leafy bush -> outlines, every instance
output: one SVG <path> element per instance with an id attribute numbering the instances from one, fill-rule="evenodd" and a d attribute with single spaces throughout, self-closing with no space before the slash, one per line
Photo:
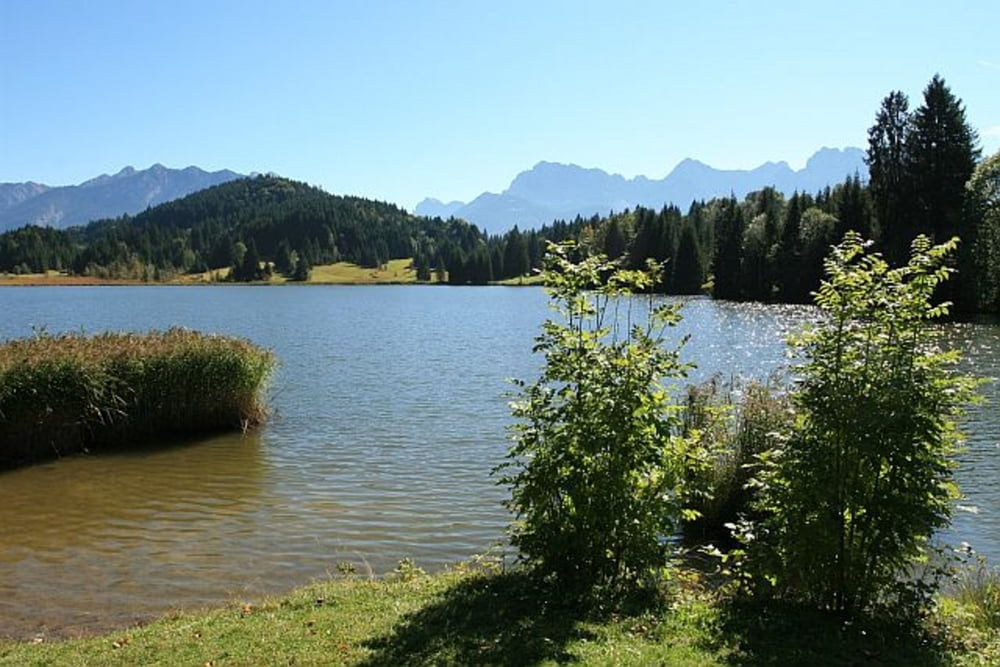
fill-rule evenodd
<path id="1" fill-rule="evenodd" d="M 849 232 L 824 263 L 827 276 L 815 298 L 826 319 L 821 325 L 800 335 L 793 343 L 806 362 L 796 369 L 799 377 L 794 399 L 798 415 L 785 445 L 765 455 L 760 508 L 768 518 L 742 532 L 750 544 L 748 570 L 777 594 L 823 608 L 846 613 L 869 610 L 884 603 L 913 603 L 895 607 L 919 608 L 937 583 L 907 576 L 925 556 L 932 533 L 947 524 L 957 490 L 952 478 L 958 435 L 955 422 L 964 404 L 973 397 L 974 382 L 953 372 L 958 353 L 939 351 L 931 321 L 948 312 L 948 304 L 931 305 L 935 290 L 948 276 L 947 260 L 958 240 L 934 246 L 923 236 L 914 240 L 909 264 L 893 269 L 855 233 Z"/>
<path id="2" fill-rule="evenodd" d="M 679 305 L 643 301 L 629 296 L 654 286 L 659 276 L 655 264 L 645 271 L 625 271 L 598 255 L 571 262 L 572 245 L 550 246 L 544 276 L 557 318 L 546 321 L 534 349 L 545 356 L 544 369 L 535 383 L 515 382 L 520 391 L 511 409 L 517 420 L 507 462 L 498 469 L 512 493 L 507 505 L 516 515 L 510 538 L 528 564 L 542 575 L 555 578 L 559 584 L 581 591 L 627 592 L 648 575 L 667 564 L 671 537 L 678 529 L 693 469 L 707 460 L 695 441 L 680 435 L 679 408 L 671 403 L 662 381 L 684 376 L 687 366 L 678 359 L 682 344 L 668 350 L 664 345 L 666 330 L 680 320 Z"/>

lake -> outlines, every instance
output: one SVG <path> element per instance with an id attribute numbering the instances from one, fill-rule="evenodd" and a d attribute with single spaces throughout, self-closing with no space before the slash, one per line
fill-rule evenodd
<path id="1" fill-rule="evenodd" d="M 429 571 L 487 551 L 501 540 L 508 517 L 502 505 L 505 492 L 493 484 L 489 473 L 506 452 L 508 377 L 534 379 L 540 363 L 530 350 L 548 309 L 542 289 L 411 286 L 153 287 L 0 288 L 0 340 L 46 332 L 161 329 L 176 326 L 243 336 L 274 350 L 282 363 L 268 390 L 273 419 L 256 433 L 224 435 L 110 454 L 79 456 L 0 474 L 0 637 L 64 636 L 124 626 L 182 607 L 212 605 L 289 589 L 317 578 L 335 576 L 339 563 L 352 563 L 359 573 L 385 573 L 407 556 Z M 763 377 L 787 363 L 784 336 L 816 313 L 808 307 L 725 303 L 695 298 L 687 303 L 678 335 L 692 334 L 684 356 L 698 364 L 693 381 L 718 373 Z M 946 537 L 955 542 L 964 540 L 1000 563 L 1000 394 L 993 384 L 987 390 L 995 404 L 977 407 L 968 419 L 969 442 L 958 476 L 976 513 L 960 513 Z M 1000 324 L 984 323 L 944 326 L 949 341 L 967 352 L 966 369 L 985 376 L 1000 376 Z"/>

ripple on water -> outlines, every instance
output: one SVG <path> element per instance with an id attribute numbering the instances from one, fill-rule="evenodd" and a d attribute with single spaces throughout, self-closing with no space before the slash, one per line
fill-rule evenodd
<path id="1" fill-rule="evenodd" d="M 540 361 L 529 353 L 540 323 L 549 313 L 541 290 L 455 288 L 238 288 L 172 289 L 140 288 L 0 290 L 0 339 L 31 334 L 30 324 L 47 325 L 48 331 L 164 328 L 175 325 L 245 336 L 276 351 L 281 363 L 270 390 L 274 419 L 257 434 L 227 435 L 124 453 L 81 457 L 0 474 L 0 636 L 63 635 L 118 627 L 180 607 L 200 606 L 282 590 L 335 573 L 338 562 L 351 561 L 360 572 L 387 572 L 406 556 L 430 570 L 490 549 L 502 536 L 508 517 L 501 504 L 506 494 L 489 475 L 506 450 L 508 377 L 534 378 Z M 684 355 L 698 363 L 690 378 L 697 381 L 718 373 L 764 377 L 787 362 L 784 337 L 817 312 L 807 307 L 731 304 L 689 299 L 677 336 L 692 335 Z M 995 408 L 985 407 L 970 415 L 970 441 L 959 476 L 980 514 L 957 519 L 952 532 L 1000 560 L 999 422 Z M 980 323 L 948 329 L 974 371 L 1000 375 L 999 327 Z"/>

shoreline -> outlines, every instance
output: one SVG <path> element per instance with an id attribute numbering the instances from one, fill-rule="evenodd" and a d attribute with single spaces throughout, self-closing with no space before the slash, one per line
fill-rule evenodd
<path id="1" fill-rule="evenodd" d="M 473 285 L 469 284 L 459 285 L 430 281 L 426 282 L 399 280 L 373 281 L 290 281 L 229 282 L 225 281 L 196 281 L 184 280 L 155 282 L 151 281 L 100 279 L 81 277 L 77 280 L 70 277 L 66 280 L 59 279 L 15 280 L 0 276 L 0 288 L 72 287 L 212 287 L 276 287 L 299 286 L 354 286 L 358 287 L 381 286 L 417 286 L 450 287 L 540 287 L 542 283 L 525 281 L 521 283 L 504 281 Z"/>

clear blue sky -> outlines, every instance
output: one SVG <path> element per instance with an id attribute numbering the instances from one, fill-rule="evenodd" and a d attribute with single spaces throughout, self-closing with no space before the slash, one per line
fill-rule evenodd
<path id="1" fill-rule="evenodd" d="M 660 179 L 685 156 L 722 168 L 750 168 L 768 160 L 785 160 L 797 169 L 819 147 L 863 146 L 881 99 L 894 88 L 907 92 L 914 108 L 933 73 L 940 73 L 965 106 L 987 154 L 1000 149 L 1000 1 L 984 1 L 693 2 L 687 1 L 611 2 L 357 0 L 353 1 L 169 0 L 0 0 L 0 183 L 32 180 L 55 185 L 70 184 L 129 165 L 270 171 L 323 186 L 327 191 L 389 200 L 411 208 L 425 196 L 468 201 L 482 191 L 502 191 L 517 173 L 544 159 Z"/>

